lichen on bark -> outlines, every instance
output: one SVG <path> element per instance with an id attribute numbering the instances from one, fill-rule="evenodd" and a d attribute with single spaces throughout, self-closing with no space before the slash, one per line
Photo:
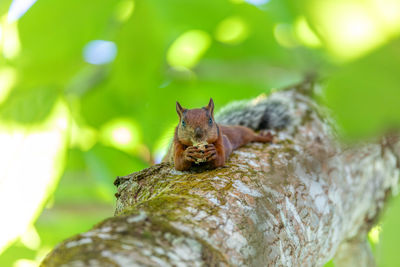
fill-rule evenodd
<path id="1" fill-rule="evenodd" d="M 385 137 L 378 142 L 348 146 L 340 144 L 328 118 L 319 109 L 308 93 L 311 85 L 307 83 L 294 88 L 274 93 L 291 102 L 292 121 L 290 126 L 276 133 L 276 141 L 272 144 L 249 144 L 233 153 L 225 167 L 213 170 L 184 172 L 175 171 L 172 165 L 163 163 L 124 177 L 118 177 L 115 183 L 118 189 L 115 216 L 107 219 L 87 232 L 71 238 L 58 245 L 43 261 L 42 266 L 321 266 L 333 257 L 338 250 L 337 263 L 345 265 L 352 256 L 346 255 L 345 246 L 362 250 L 366 234 L 376 219 L 390 192 L 397 187 L 399 175 L 400 141 L 396 135 Z M 364 251 L 353 255 L 370 255 Z"/>

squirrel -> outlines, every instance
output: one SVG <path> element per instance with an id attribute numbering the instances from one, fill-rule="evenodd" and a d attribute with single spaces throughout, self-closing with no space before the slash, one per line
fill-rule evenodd
<path id="1" fill-rule="evenodd" d="M 181 171 L 188 170 L 194 165 L 205 165 L 210 168 L 215 168 L 224 166 L 227 159 L 234 150 L 250 142 L 271 142 L 273 138 L 270 132 L 263 134 L 257 134 L 250 128 L 244 126 L 232 125 L 221 125 L 217 123 L 214 118 L 214 103 L 212 97 L 207 106 L 199 109 L 185 109 L 176 101 L 176 110 L 179 116 L 179 122 L 175 129 L 173 141 L 165 158 L 164 161 L 174 161 L 175 169 Z"/>

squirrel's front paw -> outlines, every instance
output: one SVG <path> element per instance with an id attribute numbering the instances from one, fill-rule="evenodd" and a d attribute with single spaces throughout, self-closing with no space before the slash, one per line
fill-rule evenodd
<path id="1" fill-rule="evenodd" d="M 200 150 L 196 147 L 195 146 L 191 146 L 187 148 L 186 149 L 184 153 L 184 158 L 186 161 L 193 162 L 197 162 L 199 158 L 202 158 L 203 156 L 203 155 Z"/>
<path id="2" fill-rule="evenodd" d="M 204 157 L 207 162 L 215 160 L 217 157 L 217 152 L 215 147 L 214 144 L 211 144 L 207 145 L 207 146 L 204 151 Z"/>

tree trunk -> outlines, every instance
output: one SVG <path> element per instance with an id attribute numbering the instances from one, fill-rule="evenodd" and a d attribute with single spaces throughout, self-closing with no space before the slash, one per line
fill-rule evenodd
<path id="1" fill-rule="evenodd" d="M 159 164 L 125 177 L 118 177 L 115 183 L 118 187 L 115 217 L 108 218 L 89 231 L 62 242 L 43 261 L 42 266 L 272 266 L 322 266 L 334 256 L 338 266 L 375 266 L 366 241 L 366 234 L 373 225 L 387 198 L 398 184 L 400 161 L 400 142 L 398 137 L 393 135 L 375 143 L 366 143 L 350 146 L 339 144 L 335 131 L 330 122 L 310 96 L 312 84 L 306 83 L 291 89 L 275 92 L 293 104 L 291 111 L 294 119 L 289 127 L 277 133 L 276 143 L 270 144 L 250 144 L 234 152 L 224 168 L 201 172 L 177 172 L 170 164 Z"/>

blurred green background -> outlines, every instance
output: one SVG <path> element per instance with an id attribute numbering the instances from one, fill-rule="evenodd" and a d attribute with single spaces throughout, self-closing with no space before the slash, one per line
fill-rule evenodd
<path id="1" fill-rule="evenodd" d="M 351 141 L 372 138 L 400 126 L 400 0 L 313 0 L 299 1 L 277 0 L 146 0 L 68 0 L 2 0 L 0 4 L 0 213 L 0 266 L 28 267 L 37 265 L 46 253 L 65 238 L 87 230 L 102 219 L 113 214 L 115 189 L 113 183 L 115 177 L 137 171 L 159 161 L 176 121 L 175 100 L 187 107 L 205 106 L 212 95 L 217 108 L 233 100 L 248 98 L 299 82 L 309 73 L 317 73 L 323 81 L 315 96 L 331 108 L 341 128 L 343 138 Z M 400 260 L 397 247 L 400 236 L 400 198 L 393 197 L 382 220 L 369 235 L 379 266 L 395 266 Z"/>

